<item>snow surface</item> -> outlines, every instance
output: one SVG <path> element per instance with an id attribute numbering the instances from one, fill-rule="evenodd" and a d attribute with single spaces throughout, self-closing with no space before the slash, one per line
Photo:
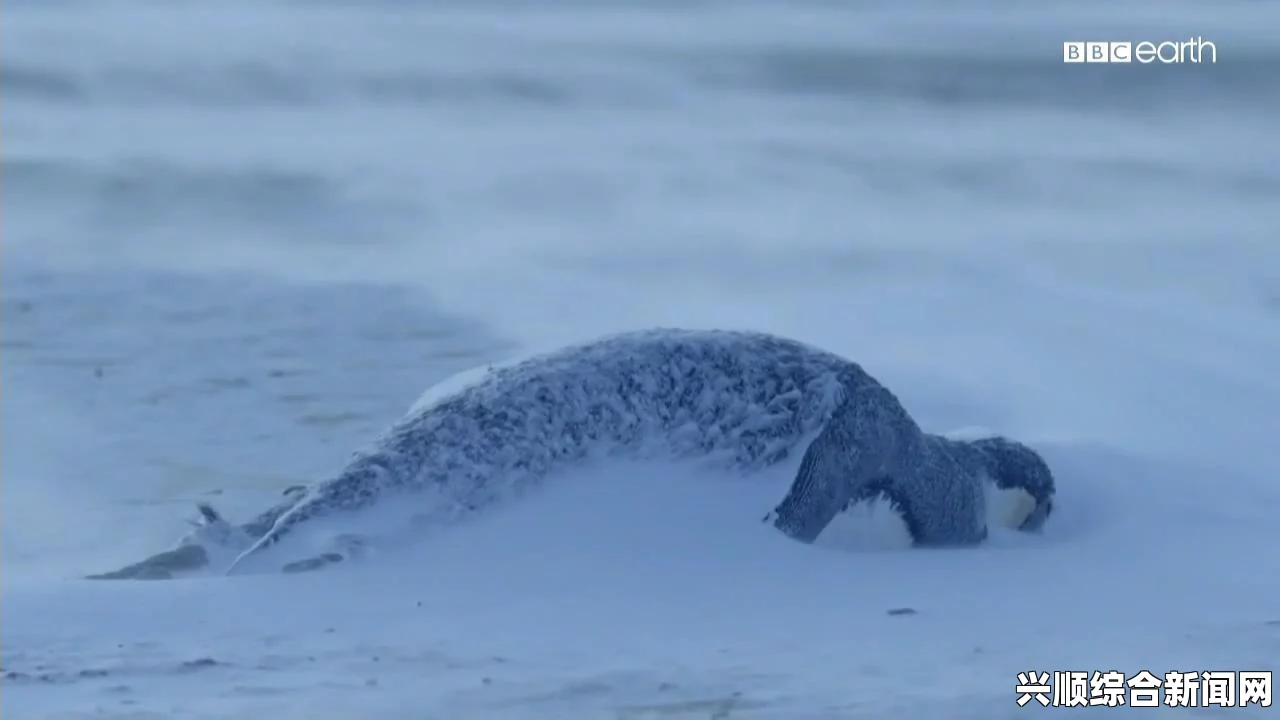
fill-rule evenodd
<path id="1" fill-rule="evenodd" d="M 1275 7 L 1247 2 L 1016 3 L 652 2 L 198 2 L 9 0 L 0 50 L 4 89 L 0 555 L 0 716 L 7 718 L 681 718 L 1016 718 L 1054 711 L 1014 705 L 1018 671 L 1276 669 L 1280 648 L 1277 512 L 1280 507 L 1280 282 Z M 284 487 L 330 474 L 436 380 L 496 358 L 644 325 L 751 327 L 794 337 L 851 356 L 901 397 L 927 431 L 984 426 L 1043 450 L 1061 485 L 1053 517 L 1041 537 L 999 532 L 978 550 L 837 552 L 790 542 L 758 522 L 787 478 L 751 485 L 673 463 L 594 466 L 507 511 L 414 548 L 325 573 L 145 583 L 78 580 L 168 546 L 202 498 L 239 518 L 274 501 Z M 1200 34 L 1219 43 L 1217 66 L 1062 66 L 1063 39 L 1166 39 Z M 1166 709 L 1168 716 L 1252 716 L 1250 710 Z"/>

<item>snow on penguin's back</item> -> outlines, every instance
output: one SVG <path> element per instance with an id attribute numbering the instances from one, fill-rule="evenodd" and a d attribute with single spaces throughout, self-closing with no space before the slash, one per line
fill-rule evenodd
<path id="1" fill-rule="evenodd" d="M 427 411 L 439 403 L 453 396 L 483 383 L 491 374 L 495 368 L 511 365 L 520 362 L 521 358 L 498 364 L 491 363 L 467 369 L 448 377 L 427 389 L 412 405 L 406 413 L 406 418 L 411 418 Z"/>
<path id="2" fill-rule="evenodd" d="M 638 458 L 704 458 L 722 465 L 746 469 L 771 466 L 800 450 L 825 424 L 850 390 L 877 384 L 853 362 L 793 340 L 752 332 L 655 329 L 610 336 L 596 341 L 460 372 L 433 386 L 410 407 L 409 413 L 366 450 L 357 453 L 338 476 L 318 484 L 241 558 L 254 554 L 313 519 L 358 513 L 395 495 L 394 505 L 411 505 L 428 526 L 488 508 L 521 494 L 554 469 L 599 453 Z"/>

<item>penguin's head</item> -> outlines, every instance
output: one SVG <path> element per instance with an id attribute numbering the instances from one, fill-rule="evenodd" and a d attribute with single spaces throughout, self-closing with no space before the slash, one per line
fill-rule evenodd
<path id="1" fill-rule="evenodd" d="M 1024 531 L 1037 531 L 1041 529 L 1053 510 L 1056 487 L 1052 473 L 1040 455 L 1025 445 L 1002 437 L 992 437 L 969 441 L 970 446 L 979 451 L 985 463 L 987 473 L 992 480 L 988 495 L 988 514 L 992 524 Z"/>

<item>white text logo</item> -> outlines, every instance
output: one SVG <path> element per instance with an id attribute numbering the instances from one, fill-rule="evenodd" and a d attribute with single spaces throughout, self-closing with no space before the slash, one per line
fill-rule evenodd
<path id="1" fill-rule="evenodd" d="M 1143 64 L 1157 63 L 1164 64 L 1203 63 L 1216 64 L 1216 45 L 1200 36 L 1181 41 L 1067 41 L 1063 43 L 1063 63 L 1128 63 L 1135 62 Z"/>

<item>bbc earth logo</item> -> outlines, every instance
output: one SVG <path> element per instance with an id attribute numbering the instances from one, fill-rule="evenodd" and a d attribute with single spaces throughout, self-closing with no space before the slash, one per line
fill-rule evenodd
<path id="1" fill-rule="evenodd" d="M 1067 41 L 1063 43 L 1063 63 L 1098 63 L 1181 64 L 1216 64 L 1217 56 L 1215 44 L 1199 36 L 1182 41 Z"/>

